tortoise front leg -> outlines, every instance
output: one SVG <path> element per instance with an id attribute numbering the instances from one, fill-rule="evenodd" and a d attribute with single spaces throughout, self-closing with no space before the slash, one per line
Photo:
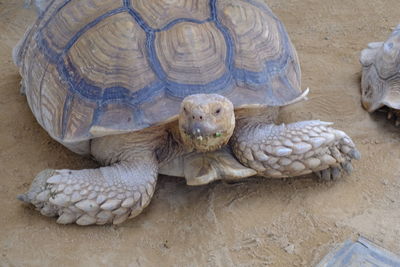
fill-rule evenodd
<path id="1" fill-rule="evenodd" d="M 249 121 L 235 131 L 231 145 L 236 156 L 241 163 L 256 170 L 260 175 L 275 178 L 298 176 L 314 172 L 321 178 L 325 180 L 335 179 L 341 176 L 343 170 L 349 173 L 352 171 L 351 159 L 360 159 L 360 154 L 351 139 L 343 132 L 330 127 L 331 123 L 316 121 L 306 121 L 289 124 L 287 125 L 261 124 Z"/>
<path id="2" fill-rule="evenodd" d="M 111 223 L 117 224 L 122 222 L 139 214 L 149 203 L 154 192 L 157 175 L 157 163 L 155 159 L 143 159 L 142 162 L 138 161 L 132 162 L 122 162 L 109 166 L 96 169 L 74 170 L 46 170 L 41 172 L 34 180 L 29 191 L 23 195 L 19 195 L 18 199 L 34 205 L 44 216 L 59 216 L 57 223 L 66 224 L 75 222 L 80 225 L 100 224 Z"/>

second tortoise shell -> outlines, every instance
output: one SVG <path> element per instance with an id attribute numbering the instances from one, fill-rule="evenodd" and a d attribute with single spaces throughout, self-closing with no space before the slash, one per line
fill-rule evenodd
<path id="1" fill-rule="evenodd" d="M 165 122 L 178 114 L 181 100 L 186 96 L 198 93 L 217 93 L 228 97 L 236 107 L 258 104 L 273 106 L 284 105 L 300 96 L 300 69 L 297 56 L 284 27 L 263 1 L 250 0 L 96 0 L 54 0 L 27 33 L 16 55 L 30 107 L 39 122 L 53 138 L 64 143 L 84 141 L 99 136 L 120 132 L 134 131 Z"/>

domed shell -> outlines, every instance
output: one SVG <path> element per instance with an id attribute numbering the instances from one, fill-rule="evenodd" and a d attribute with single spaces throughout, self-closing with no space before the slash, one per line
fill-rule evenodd
<path id="1" fill-rule="evenodd" d="M 296 53 L 283 26 L 262 0 L 87 0 L 55 0 L 45 10 L 27 34 L 16 54 L 29 104 L 38 121 L 55 139 L 65 143 L 79 142 L 96 137 L 120 132 L 135 131 L 170 120 L 178 114 L 180 103 L 184 97 L 197 93 L 217 93 L 228 97 L 237 108 L 255 104 L 274 106 L 285 105 L 300 96 L 300 69 Z"/>

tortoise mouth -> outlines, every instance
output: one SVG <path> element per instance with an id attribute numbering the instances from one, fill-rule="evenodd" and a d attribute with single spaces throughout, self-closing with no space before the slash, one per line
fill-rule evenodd
<path id="1" fill-rule="evenodd" d="M 185 135 L 186 135 L 191 139 L 196 141 L 201 142 L 205 140 L 208 140 L 212 138 L 219 138 L 225 135 L 227 133 L 224 131 L 216 131 L 215 133 L 211 134 L 201 134 L 200 130 L 198 128 L 196 132 L 195 130 L 191 132 L 187 131 L 184 131 Z"/>
<path id="2" fill-rule="evenodd" d="M 229 139 L 227 135 L 226 131 L 218 131 L 212 134 L 202 134 L 198 131 L 188 132 L 189 131 L 184 131 L 184 135 L 186 140 L 190 140 L 190 142 L 195 150 L 201 151 L 203 152 L 217 149 L 221 147 L 227 143 Z"/>

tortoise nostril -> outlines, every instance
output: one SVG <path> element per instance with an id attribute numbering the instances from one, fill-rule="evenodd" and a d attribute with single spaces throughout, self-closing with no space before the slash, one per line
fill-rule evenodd
<path id="1" fill-rule="evenodd" d="M 192 116 L 193 119 L 195 119 L 195 116 Z"/>
<path id="2" fill-rule="evenodd" d="M 199 117 L 201 121 L 203 118 L 202 116 Z"/>

